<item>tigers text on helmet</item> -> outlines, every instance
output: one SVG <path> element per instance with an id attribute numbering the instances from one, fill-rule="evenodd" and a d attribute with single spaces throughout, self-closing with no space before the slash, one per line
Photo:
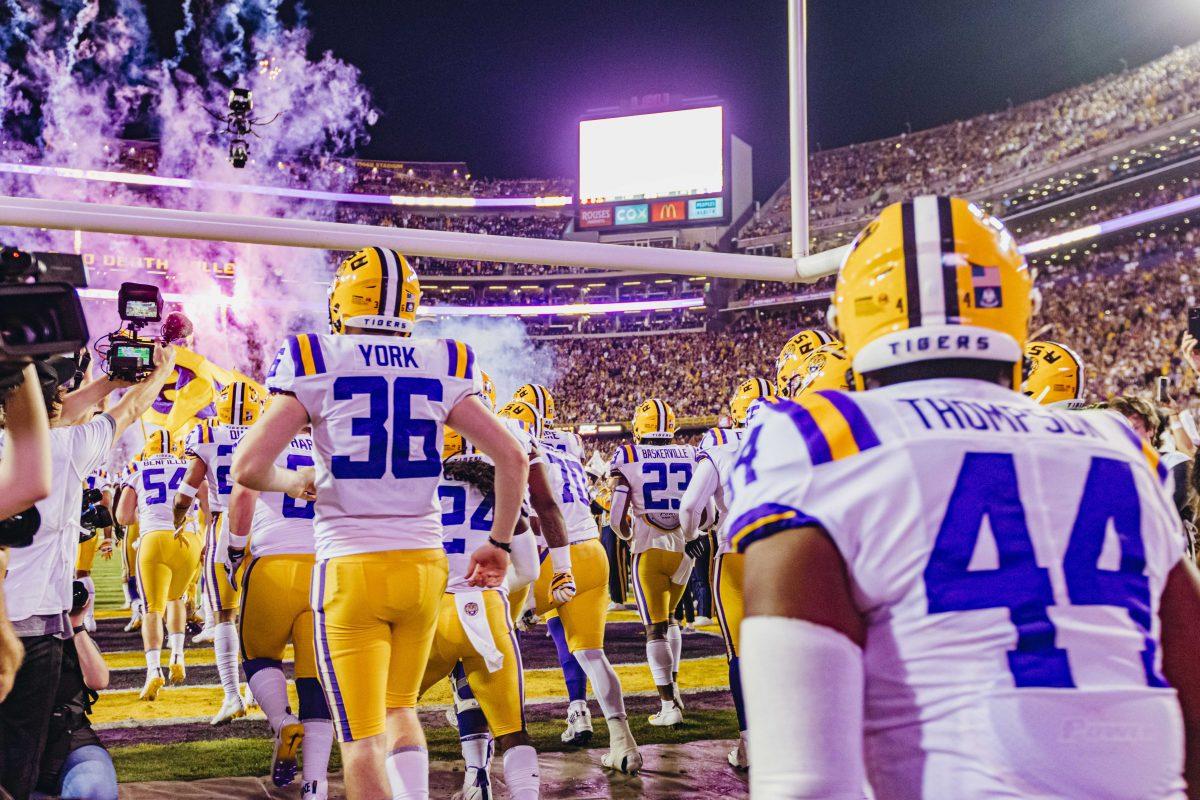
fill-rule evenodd
<path id="1" fill-rule="evenodd" d="M 263 415 L 265 399 L 254 386 L 243 381 L 236 381 L 222 388 L 216 403 L 216 415 L 220 424 L 247 426 L 251 425 Z"/>
<path id="2" fill-rule="evenodd" d="M 748 408 L 755 400 L 772 397 L 776 395 L 775 387 L 770 382 L 762 378 L 750 378 L 740 384 L 729 403 L 730 416 L 736 425 L 746 426 Z"/>
<path id="3" fill-rule="evenodd" d="M 831 390 L 852 391 L 855 383 L 850 360 L 843 348 L 836 344 L 829 344 L 819 348 L 800 361 L 792 361 L 779 376 L 783 383 L 780 389 L 780 396 L 794 399 L 812 391 Z"/>
<path id="4" fill-rule="evenodd" d="M 359 250 L 341 262 L 330 285 L 328 305 L 331 333 L 345 334 L 348 327 L 362 328 L 374 332 L 410 334 L 414 331 L 421 292 L 417 275 L 406 258 L 393 250 L 376 247 L 368 247 Z"/>
<path id="5" fill-rule="evenodd" d="M 1031 310 L 1031 276 L 1013 238 L 1001 222 L 962 198 L 924 196 L 890 205 L 857 236 L 843 262 L 835 290 L 832 319 L 858 374 L 911 363 L 948 359 L 972 359 L 1014 364 L 1014 387 L 1020 383 L 1020 369 Z"/>
<path id="6" fill-rule="evenodd" d="M 555 399 L 544 385 L 530 383 L 522 385 L 516 391 L 511 399 L 527 403 L 533 407 L 547 423 L 554 423 L 556 416 Z"/>
<path id="7" fill-rule="evenodd" d="M 544 421 L 542 416 L 535 407 L 528 403 L 520 400 L 512 400 L 498 411 L 497 415 L 502 418 L 514 419 L 520 422 L 523 428 L 536 439 L 540 440 L 543 434 Z"/>
<path id="8" fill-rule="evenodd" d="M 841 344 L 835 337 L 824 331 L 817 329 L 807 329 L 794 334 L 782 348 L 776 360 L 776 390 L 781 392 L 784 385 L 781 376 L 786 369 L 791 375 L 796 364 L 804 359 L 818 348 L 828 344 Z"/>
<path id="9" fill-rule="evenodd" d="M 1024 351 L 1029 370 L 1021 391 L 1041 405 L 1053 405 L 1064 404 L 1072 406 L 1079 405 L 1083 399 L 1083 362 L 1073 350 L 1057 342 L 1043 340 L 1029 342 Z"/>
<path id="10" fill-rule="evenodd" d="M 663 440 L 668 441 L 673 438 L 676 430 L 676 417 L 674 411 L 666 402 L 656 398 L 646 399 L 637 409 L 632 422 L 632 430 L 635 441 L 652 440 Z"/>

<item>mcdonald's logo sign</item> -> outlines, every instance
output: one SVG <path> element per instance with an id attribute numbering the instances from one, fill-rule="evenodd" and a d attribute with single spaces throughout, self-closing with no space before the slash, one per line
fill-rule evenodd
<path id="1" fill-rule="evenodd" d="M 664 222 L 681 221 L 685 220 L 685 206 L 684 201 L 669 201 L 656 203 L 651 205 L 651 221 L 657 223 Z"/>

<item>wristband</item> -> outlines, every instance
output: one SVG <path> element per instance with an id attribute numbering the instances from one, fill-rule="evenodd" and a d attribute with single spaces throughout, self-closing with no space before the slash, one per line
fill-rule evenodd
<path id="1" fill-rule="evenodd" d="M 489 535 L 488 540 L 490 544 L 508 553 L 512 553 L 511 543 L 507 542 L 500 542 Z"/>
<path id="2" fill-rule="evenodd" d="M 198 492 L 198 488 L 185 483 L 183 483 L 178 490 L 178 494 L 182 495 L 190 499 L 194 499 Z"/>
<path id="3" fill-rule="evenodd" d="M 550 554 L 553 570 L 556 573 L 570 572 L 572 564 L 571 561 L 570 547 L 568 545 L 560 547 L 550 547 Z"/>
<path id="4" fill-rule="evenodd" d="M 238 535 L 231 532 L 228 535 L 228 547 L 236 549 L 245 549 L 248 539 L 248 535 Z"/>
<path id="5" fill-rule="evenodd" d="M 78 635 L 82 633 L 86 632 L 86 627 L 83 625 L 73 626 L 72 630 L 74 635 Z"/>

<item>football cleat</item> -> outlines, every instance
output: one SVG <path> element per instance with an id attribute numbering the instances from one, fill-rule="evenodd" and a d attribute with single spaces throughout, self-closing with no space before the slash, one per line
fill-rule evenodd
<path id="1" fill-rule="evenodd" d="M 658 712 L 648 717 L 649 724 L 658 727 L 670 727 L 682 723 L 683 719 L 683 715 L 681 709 L 673 703 Z"/>
<path id="2" fill-rule="evenodd" d="M 148 675 L 145 683 L 139 695 L 139 700 L 144 701 L 155 701 L 159 693 L 165 684 L 165 680 L 159 672 L 152 675 Z"/>
<path id="3" fill-rule="evenodd" d="M 275 737 L 272 761 L 272 780 L 275 786 L 282 788 L 288 786 L 294 781 L 297 771 L 297 757 L 303 741 L 304 734 L 303 725 L 296 717 L 288 715 Z"/>
<path id="4" fill-rule="evenodd" d="M 636 746 L 625 746 L 620 749 L 614 748 L 602 756 L 601 762 L 604 767 L 617 770 L 625 774 L 634 775 L 639 773 L 643 765 L 643 758 Z"/>
<path id="5" fill-rule="evenodd" d="M 215 631 L 213 627 L 204 627 L 201 631 L 195 634 L 192 638 L 192 643 L 195 644 L 208 643 L 213 641 L 215 636 Z"/>
<path id="6" fill-rule="evenodd" d="M 567 720 L 567 728 L 561 735 L 562 743 L 578 746 L 586 746 L 591 740 L 593 733 L 593 727 L 589 708 L 586 701 L 573 701 L 570 705 Z"/>
<path id="7" fill-rule="evenodd" d="M 135 632 L 140 631 L 142 624 L 142 615 L 139 612 L 131 617 L 129 621 L 123 630 L 126 632 Z"/>
<path id="8" fill-rule="evenodd" d="M 708 616 L 699 615 L 694 619 L 694 624 L 696 628 L 712 625 L 714 624 L 714 620 Z"/>
<path id="9" fill-rule="evenodd" d="M 171 685 L 181 685 L 185 683 L 186 679 L 186 671 L 185 664 L 181 661 L 169 663 L 169 678 Z"/>
<path id="10" fill-rule="evenodd" d="M 486 770 L 475 767 L 468 767 L 465 773 L 462 790 L 453 796 L 462 800 L 492 800 L 493 796 L 489 775 Z"/>
<path id="11" fill-rule="evenodd" d="M 327 800 L 328 796 L 328 789 L 326 781 L 313 780 L 303 783 L 301 789 L 301 800 Z"/>
<path id="12" fill-rule="evenodd" d="M 230 695 L 227 694 L 224 698 L 221 708 L 212 719 L 210 724 L 213 726 L 219 726 L 227 724 L 231 722 L 235 719 L 246 717 L 246 706 L 240 695 L 236 694 Z"/>
<path id="13" fill-rule="evenodd" d="M 728 754 L 727 758 L 728 762 L 734 769 L 742 771 L 749 770 L 750 764 L 744 736 L 739 741 L 738 746 L 731 750 Z"/>

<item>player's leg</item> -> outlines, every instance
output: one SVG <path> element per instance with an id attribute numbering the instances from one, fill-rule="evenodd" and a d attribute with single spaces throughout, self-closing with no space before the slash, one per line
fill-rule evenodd
<path id="1" fill-rule="evenodd" d="M 386 695 L 387 717 L 387 752 L 386 769 L 393 800 L 425 800 L 428 796 L 428 751 L 423 731 L 415 708 L 437 628 L 448 575 L 448 566 L 444 552 L 440 549 L 393 551 L 381 559 L 379 579 L 373 585 L 386 587 L 387 601 L 385 616 L 391 620 L 392 645 Z"/>
<path id="2" fill-rule="evenodd" d="M 647 659 L 649 668 L 661 701 L 661 710 L 648 718 L 652 725 L 671 726 L 682 722 L 682 712 L 676 704 L 673 677 L 673 657 L 667 635 L 671 610 L 671 577 L 678 565 L 671 557 L 677 554 L 657 549 L 650 549 L 635 556 L 634 588 L 640 615 L 645 629 Z"/>
<path id="3" fill-rule="evenodd" d="M 537 755 L 527 731 L 524 715 L 523 667 L 515 630 L 510 619 L 506 597 L 498 591 L 483 592 L 485 608 L 493 639 L 503 658 L 501 668 L 492 673 L 478 654 L 462 659 L 467 677 L 495 737 L 497 749 L 502 754 L 505 781 L 511 800 L 535 800 L 541 794 Z"/>
<path id="4" fill-rule="evenodd" d="M 245 705 L 239 692 L 239 657 L 238 630 L 235 622 L 240 604 L 241 589 L 235 584 L 236 576 L 230 576 L 227 567 L 219 560 L 215 543 L 221 541 L 221 528 L 227 524 L 228 515 L 224 513 L 214 514 L 214 525 L 217 530 L 213 540 L 213 545 L 205 549 L 205 573 L 215 588 L 210 595 L 214 598 L 216 623 L 213 632 L 214 654 L 219 678 L 224 694 L 222 705 L 211 723 L 217 725 L 245 715 Z M 290 621 L 292 617 L 286 617 L 284 623 Z"/>
<path id="5" fill-rule="evenodd" d="M 144 685 L 139 699 L 153 701 L 165 683 L 161 668 L 161 651 L 163 644 L 163 617 L 167 606 L 170 583 L 170 567 L 166 561 L 165 545 L 170 542 L 171 533 L 167 531 L 148 532 L 140 538 L 140 545 L 137 552 L 137 575 L 140 594 L 146 606 L 141 631 L 147 671 Z"/>
<path id="6" fill-rule="evenodd" d="M 547 628 L 554 643 L 566 686 L 569 704 L 566 730 L 560 736 L 564 743 L 584 746 L 590 741 L 593 731 L 586 699 L 587 675 L 570 651 L 562 622 L 558 614 L 554 613 L 546 619 Z"/>
<path id="7" fill-rule="evenodd" d="M 676 565 L 669 584 L 669 607 L 674 610 L 684 606 L 684 619 L 694 618 L 694 612 L 689 613 L 688 608 L 691 598 L 688 590 L 691 578 L 692 566 L 691 560 L 683 554 L 664 553 L 667 569 L 673 561 Z M 665 637 L 669 645 L 672 659 L 671 682 L 673 701 L 680 711 L 685 710 L 678 684 L 678 677 L 682 653 L 682 638 L 679 620 L 672 614 L 669 618 Z"/>
<path id="8" fill-rule="evenodd" d="M 79 544 L 75 567 L 75 579 L 81 581 L 87 588 L 90 594 L 94 596 L 95 592 L 95 586 L 91 576 L 95 556 L 98 550 L 101 539 L 98 530 L 87 540 Z M 84 624 L 88 631 L 95 631 L 95 623 L 92 615 L 94 607 L 93 603 L 93 608 L 89 608 L 85 617 Z"/>
<path id="9" fill-rule="evenodd" d="M 167 609 L 167 637 L 170 650 L 169 681 L 174 685 L 182 685 L 186 679 L 185 650 L 185 635 L 188 618 L 186 598 L 189 588 L 194 582 L 201 558 L 201 539 L 196 533 L 185 533 L 177 535 L 172 534 L 168 546 L 170 574 L 169 602 Z"/>
<path id="10" fill-rule="evenodd" d="M 319 683 L 315 656 L 313 615 L 305 600 L 311 580 L 315 560 L 313 556 L 287 556 L 291 564 L 291 585 L 287 593 L 291 600 L 289 610 L 294 616 L 291 634 L 295 656 L 295 670 L 299 717 L 303 734 L 302 800 L 325 800 L 328 794 L 328 767 L 334 736 L 332 717 L 326 697 Z"/>
<path id="11" fill-rule="evenodd" d="M 738 647 L 741 622 L 743 616 L 742 583 L 744 572 L 744 556 L 735 552 L 716 556 L 712 579 L 714 608 L 725 643 L 729 668 L 729 686 L 738 722 L 740 734 L 739 745 L 727 755 L 729 762 L 735 769 L 749 769 L 749 759 L 747 745 L 747 727 L 740 676 L 740 662 Z"/>
<path id="12" fill-rule="evenodd" d="M 572 545 L 572 563 L 578 590 L 576 596 L 559 608 L 569 649 L 587 675 L 606 721 L 609 732 L 609 752 L 602 757 L 602 763 L 607 767 L 635 774 L 641 769 L 642 759 L 627 721 L 621 684 L 604 651 L 604 638 L 608 604 L 610 600 L 608 589 L 609 565 L 606 553 L 598 540 L 594 539 Z"/>
<path id="13" fill-rule="evenodd" d="M 202 629 L 193 636 L 193 644 L 213 642 L 215 637 L 217 599 L 214 598 L 215 585 L 209 565 L 215 551 L 215 532 L 211 523 L 205 530 L 203 555 L 196 587 L 200 613 L 202 620 Z"/>
<path id="14" fill-rule="evenodd" d="M 125 533 L 122 545 L 122 556 L 128 592 L 131 598 L 130 605 L 131 610 L 129 623 L 125 627 L 125 632 L 131 632 L 139 630 L 142 624 L 145 606 L 138 579 L 138 548 L 140 543 L 139 526 L 135 523 L 125 527 Z"/>
<path id="15" fill-rule="evenodd" d="M 490 796 L 489 768 L 494 750 L 494 740 L 486 717 L 470 686 L 464 669 L 460 660 L 449 674 L 454 705 L 455 722 L 459 732 L 460 746 L 464 761 L 464 777 L 462 791 L 462 800 L 478 800 Z"/>

